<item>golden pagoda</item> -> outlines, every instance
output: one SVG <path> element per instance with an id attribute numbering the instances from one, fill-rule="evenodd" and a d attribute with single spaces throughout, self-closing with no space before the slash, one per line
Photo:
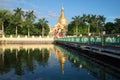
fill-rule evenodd
<path id="1" fill-rule="evenodd" d="M 67 24 L 67 19 L 64 14 L 64 7 L 62 7 L 61 12 L 61 14 L 59 18 L 58 22 L 55 26 L 52 31 L 53 36 L 59 38 L 60 37 L 64 37 L 66 34 L 67 28 L 68 22 Z"/>
<path id="2" fill-rule="evenodd" d="M 61 15 L 58 22 L 62 25 L 65 27 L 63 28 L 67 27 L 67 20 L 64 14 L 64 7 L 62 7 L 61 11 Z"/>

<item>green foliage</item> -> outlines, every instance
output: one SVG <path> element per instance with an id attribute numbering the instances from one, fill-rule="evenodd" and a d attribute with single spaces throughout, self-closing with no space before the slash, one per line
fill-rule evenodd
<path id="1" fill-rule="evenodd" d="M 111 34 L 115 33 L 115 24 L 111 22 L 107 22 L 104 27 L 105 27 L 105 30 L 107 34 Z"/>
<path id="2" fill-rule="evenodd" d="M 107 34 L 119 34 L 120 32 L 120 18 L 116 18 L 114 23 L 110 22 L 107 22 L 104 27 L 105 27 L 105 30 Z"/>
<path id="3" fill-rule="evenodd" d="M 42 35 L 42 25 L 44 28 L 44 35 L 47 36 L 50 30 L 50 28 L 49 28 L 47 23 L 49 22 L 46 20 L 42 21 L 45 23 L 41 25 L 40 23 L 39 25 L 39 22 L 34 23 L 35 21 L 36 16 L 34 15 L 34 11 L 28 11 L 26 12 L 21 9 L 22 8 L 17 8 L 13 10 L 14 12 L 15 13 L 10 13 L 10 11 L 6 10 L 0 10 L 0 29 L 4 29 L 3 30 L 6 35 L 15 35 L 15 33 L 17 37 L 18 33 L 20 35 L 26 35 L 30 36 L 31 35 L 35 35 L 37 36 Z"/>
<path id="4" fill-rule="evenodd" d="M 96 16 L 98 15 L 93 15 L 87 14 L 89 15 L 83 14 L 83 16 L 82 17 L 78 16 L 76 16 L 72 18 L 74 20 L 69 23 L 71 24 L 68 24 L 68 32 L 67 33 L 71 35 L 75 35 L 86 34 L 84 35 L 91 33 L 96 33 L 96 34 L 100 33 L 103 29 L 103 28 L 105 21 L 105 17 L 100 15 Z"/>
<path id="5" fill-rule="evenodd" d="M 2 34 L 9 35 L 15 35 L 15 33 L 17 37 L 18 33 L 20 35 L 29 35 L 27 36 L 34 35 L 39 36 L 39 35 L 43 36 L 47 36 L 49 33 L 50 29 L 48 23 L 48 22 L 45 18 L 39 19 L 39 21 L 35 23 L 36 16 L 34 15 L 34 11 L 28 11 L 26 12 L 21 9 L 21 8 L 17 8 L 13 10 L 15 12 L 13 13 L 9 12 L 11 11 L 5 10 L 0 10 L 0 30 L 4 31 L 3 32 Z M 87 14 L 89 15 L 83 14 L 81 17 L 79 16 L 72 17 L 72 21 L 68 24 L 68 30 L 67 35 L 76 35 L 80 36 L 78 35 L 83 34 L 85 35 L 91 33 L 96 34 L 100 33 L 105 30 L 107 34 L 113 34 L 120 33 L 120 18 L 116 18 L 114 23 L 108 22 L 105 24 L 105 17 L 101 15 L 93 15 Z"/>
<path id="6" fill-rule="evenodd" d="M 114 25 L 115 23 L 115 29 L 116 33 L 120 33 L 120 18 L 116 18 L 115 21 Z"/>
<path id="7" fill-rule="evenodd" d="M 44 18 L 38 20 L 40 21 L 35 25 L 39 27 L 37 28 L 40 28 L 40 34 L 43 36 L 47 36 L 50 30 L 48 23 L 47 25 L 48 21 Z"/>
<path id="8" fill-rule="evenodd" d="M 75 34 L 75 30 L 74 23 L 72 21 L 69 25 L 68 23 L 68 30 L 67 35 L 74 35 Z"/>

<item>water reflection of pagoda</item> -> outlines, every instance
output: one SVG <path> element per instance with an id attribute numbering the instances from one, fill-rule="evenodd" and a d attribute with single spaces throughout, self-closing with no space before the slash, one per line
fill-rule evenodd
<path id="1" fill-rule="evenodd" d="M 55 26 L 52 31 L 53 36 L 56 37 L 64 37 L 66 33 L 67 29 L 67 24 L 68 26 L 67 21 L 67 20 L 64 14 L 64 7 L 62 7 L 61 12 L 61 14 L 59 18 L 58 22 Z"/>
<path id="2" fill-rule="evenodd" d="M 67 59 L 67 55 L 62 52 L 62 51 L 55 47 L 55 53 L 60 64 L 61 69 L 62 73 L 63 75 L 64 73 L 64 71 L 65 63 Z"/>

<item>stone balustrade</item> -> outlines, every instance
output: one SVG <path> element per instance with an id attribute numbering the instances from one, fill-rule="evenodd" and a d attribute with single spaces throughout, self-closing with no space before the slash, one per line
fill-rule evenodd
<path id="1" fill-rule="evenodd" d="M 26 36 L 28 35 L 23 36 L 17 35 L 19 36 L 15 37 L 11 35 L 8 37 L 2 36 L 2 38 L 0 38 L 0 42 L 3 43 L 53 43 L 54 39 L 49 37 L 50 36 L 45 37 L 37 36 Z"/>

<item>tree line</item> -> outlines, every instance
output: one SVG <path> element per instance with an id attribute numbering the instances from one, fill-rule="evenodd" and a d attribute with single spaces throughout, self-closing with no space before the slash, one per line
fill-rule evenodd
<path id="1" fill-rule="evenodd" d="M 37 17 L 36 17 L 33 10 L 29 11 L 24 11 L 20 8 L 17 8 L 12 11 L 14 12 L 10 12 L 9 10 L 0 10 L 0 29 L 2 33 L 2 34 L 9 35 L 28 35 L 28 36 L 32 35 L 36 35 L 47 36 L 49 34 L 50 28 L 48 24 L 48 22 L 45 18 L 39 19 L 36 23 L 35 20 Z M 90 35 L 88 34 L 98 35 L 102 34 L 103 30 L 104 32 L 105 30 L 106 34 L 119 34 L 120 32 L 120 18 L 116 18 L 114 22 L 109 22 L 105 23 L 106 19 L 103 15 L 84 14 L 81 16 L 76 16 L 72 17 L 72 21 L 68 24 L 68 28 L 67 35 Z"/>
<path id="2" fill-rule="evenodd" d="M 33 10 L 31 11 L 24 11 L 20 8 L 17 8 L 12 11 L 14 12 L 10 12 L 9 10 L 0 10 L 0 27 L 2 31 L 2 34 L 9 35 L 17 35 L 15 36 L 20 35 L 28 35 L 28 36 L 32 35 L 36 35 L 47 36 L 50 30 L 48 23 L 48 21 L 44 18 L 38 20 L 38 22 L 35 22 L 36 17 Z"/>
<path id="3" fill-rule="evenodd" d="M 82 34 L 85 35 L 89 35 L 91 33 L 93 35 L 99 35 L 103 33 L 104 30 L 106 34 L 119 34 L 120 32 L 120 18 L 116 18 L 114 24 L 113 22 L 109 22 L 105 23 L 106 19 L 103 15 L 99 15 L 87 14 L 89 15 L 83 14 L 82 16 L 78 16 L 72 17 L 72 21 L 68 24 L 68 30 L 67 35 L 78 35 Z"/>

